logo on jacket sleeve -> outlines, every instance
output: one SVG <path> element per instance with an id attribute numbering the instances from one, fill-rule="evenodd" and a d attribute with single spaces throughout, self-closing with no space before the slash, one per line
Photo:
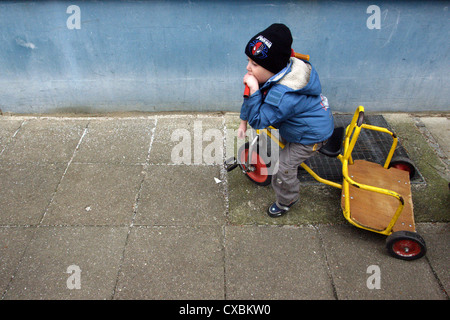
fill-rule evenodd
<path id="1" fill-rule="evenodd" d="M 328 110 L 329 106 L 328 100 L 324 95 L 320 94 L 321 98 L 321 102 L 320 103 L 322 107 L 322 110 L 323 108 L 326 112 Z"/>

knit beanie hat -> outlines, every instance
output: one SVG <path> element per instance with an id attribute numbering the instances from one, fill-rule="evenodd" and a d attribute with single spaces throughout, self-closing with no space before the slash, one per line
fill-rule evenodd
<path id="1" fill-rule="evenodd" d="M 248 43 L 245 49 L 245 54 L 254 61 L 261 66 L 275 74 L 281 71 L 287 64 L 291 56 L 292 36 L 288 27 L 283 24 L 272 24 L 271 26 L 255 35 Z"/>

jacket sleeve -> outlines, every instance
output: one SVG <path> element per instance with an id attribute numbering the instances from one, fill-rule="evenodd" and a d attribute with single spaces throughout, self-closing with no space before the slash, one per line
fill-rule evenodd
<path id="1" fill-rule="evenodd" d="M 282 101 L 283 96 L 282 94 L 278 95 L 277 92 L 270 90 L 265 99 L 264 99 L 262 94 L 259 90 L 249 97 L 245 99 L 241 109 L 241 120 L 247 120 L 250 126 L 255 129 L 262 129 L 271 126 L 277 127 L 277 125 L 287 119 L 292 112 L 292 108 L 290 108 Z"/>

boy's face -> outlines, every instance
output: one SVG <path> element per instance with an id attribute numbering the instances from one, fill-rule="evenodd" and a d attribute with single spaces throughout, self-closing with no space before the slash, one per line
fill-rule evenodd
<path id="1" fill-rule="evenodd" d="M 275 74 L 271 72 L 259 65 L 255 62 L 252 59 L 248 58 L 248 63 L 247 68 L 248 74 L 253 75 L 257 80 L 259 84 L 263 84 L 264 83 L 270 78 L 275 75 Z"/>

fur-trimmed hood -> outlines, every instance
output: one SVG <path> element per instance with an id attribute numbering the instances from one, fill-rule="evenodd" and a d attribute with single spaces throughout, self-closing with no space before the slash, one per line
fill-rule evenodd
<path id="1" fill-rule="evenodd" d="M 304 88 L 308 83 L 310 79 L 311 65 L 306 63 L 299 59 L 295 58 L 291 58 L 291 71 L 287 73 L 280 79 L 278 83 L 286 86 L 294 90 L 299 90 Z"/>
<path id="2" fill-rule="evenodd" d="M 307 95 L 321 95 L 321 85 L 318 76 L 316 72 L 309 62 L 306 62 L 297 58 L 291 58 L 289 64 L 281 71 L 269 80 L 263 87 L 270 86 L 276 83 L 277 84 L 285 86 L 290 89 L 289 91 L 300 91 L 300 93 Z"/>

